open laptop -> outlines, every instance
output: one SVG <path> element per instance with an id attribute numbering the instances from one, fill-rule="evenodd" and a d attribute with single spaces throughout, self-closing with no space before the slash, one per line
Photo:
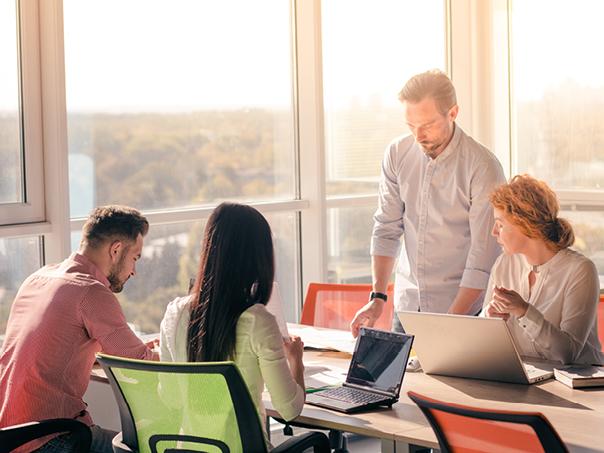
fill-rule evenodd
<path id="1" fill-rule="evenodd" d="M 307 395 L 306 399 L 307 403 L 347 413 L 360 411 L 379 406 L 390 406 L 398 400 L 404 374 L 413 341 L 412 335 L 384 331 L 361 327 L 345 382 L 340 386 Z"/>
<path id="2" fill-rule="evenodd" d="M 401 311 L 396 313 L 405 331 L 416 336 L 414 348 L 425 373 L 524 384 L 531 384 L 553 377 L 554 364 L 534 361 L 522 361 L 507 325 L 503 319 L 456 315 Z"/>

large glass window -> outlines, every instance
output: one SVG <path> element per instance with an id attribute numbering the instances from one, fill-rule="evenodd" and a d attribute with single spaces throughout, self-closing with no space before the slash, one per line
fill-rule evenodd
<path id="1" fill-rule="evenodd" d="M 152 225 L 144 241 L 144 246 L 141 258 L 137 263 L 136 270 L 137 274 L 127 282 L 122 293 L 117 294 L 127 318 L 135 330 L 144 333 L 158 332 L 167 304 L 176 297 L 188 295 L 190 279 L 195 279 L 198 267 L 201 243 L 206 222 L 202 221 Z M 275 252 L 275 281 L 278 283 L 283 302 L 284 314 L 288 321 L 297 321 L 296 305 L 298 290 L 298 265 L 299 259 L 297 255 L 297 215 L 293 213 L 265 214 L 271 227 Z M 73 231 L 72 236 L 72 249 L 77 250 L 81 235 L 81 231 Z"/>
<path id="2" fill-rule="evenodd" d="M 328 257 L 328 278 L 329 282 L 346 283 L 367 283 L 371 281 L 369 250 L 373 222 L 374 206 L 358 208 L 332 208 L 327 210 L 327 225 L 329 250 Z"/>
<path id="3" fill-rule="evenodd" d="M 128 320 L 144 333 L 157 331 L 167 303 L 175 297 L 187 294 L 189 279 L 195 275 L 204 222 L 202 216 L 173 219 L 188 208 L 216 204 L 222 200 L 246 202 L 294 200 L 296 196 L 291 17 L 290 2 L 281 0 L 203 2 L 196 0 L 168 1 L 64 0 L 64 12 L 70 203 L 71 218 L 85 217 L 93 206 L 117 203 L 133 206 L 145 212 L 161 211 L 162 218 L 151 225 L 137 274 L 119 296 Z M 293 211 L 271 215 L 277 258 L 277 275 L 289 320 L 296 320 L 298 230 L 297 214 Z M 79 238 L 79 231 L 73 234 L 75 248 Z"/>
<path id="4" fill-rule="evenodd" d="M 600 20 L 604 13 L 604 3 L 598 0 L 580 0 L 573 2 L 535 0 L 530 2 L 514 1 L 512 12 L 512 65 L 515 153 L 518 171 L 531 173 L 544 179 L 557 189 L 604 189 L 604 123 L 601 118 L 604 101 L 604 63 L 594 55 L 600 54 L 604 33 Z M 539 16 L 548 20 L 535 20 Z"/>
<path id="5" fill-rule="evenodd" d="M 3 337 L 10 312 L 11 306 L 18 289 L 27 276 L 35 271 L 42 265 L 41 240 L 39 237 L 26 237 L 24 238 L 14 238 L 0 239 L 0 344 Z"/>
<path id="6" fill-rule="evenodd" d="M 323 79 L 324 91 L 327 191 L 328 195 L 359 193 L 375 194 L 384 150 L 389 141 L 407 131 L 397 95 L 405 82 L 413 74 L 434 68 L 445 69 L 446 53 L 444 1 L 440 0 L 417 0 L 404 2 L 389 0 L 332 0 L 322 2 Z"/>
<path id="7" fill-rule="evenodd" d="M 560 215 L 568 219 L 573 227 L 575 235 L 575 241 L 574 248 L 580 250 L 594 262 L 600 276 L 600 288 L 604 290 L 604 210 L 599 211 L 562 211 Z"/>
<path id="8" fill-rule="evenodd" d="M 326 192 L 328 197 L 364 194 L 376 195 L 382 159 L 387 144 L 396 137 L 408 132 L 397 95 L 408 78 L 414 74 L 435 68 L 446 69 L 446 27 L 445 2 L 441 0 L 415 0 L 411 1 L 379 0 L 331 0 L 322 2 L 323 79 L 324 95 L 326 166 Z M 362 209 L 334 209 L 328 212 L 329 270 L 330 281 L 370 281 L 369 242 L 375 201 L 370 201 L 371 205 Z"/>
<path id="9" fill-rule="evenodd" d="M 193 0 L 143 2 L 139 1 L 97 0 L 92 1 L 64 0 L 64 11 L 71 217 L 84 216 L 93 206 L 118 202 L 145 210 L 167 209 L 212 203 L 223 199 L 248 201 L 257 200 L 293 199 L 295 195 L 295 160 L 294 145 L 290 3 L 282 0 L 255 2 L 236 0 L 205 2 Z"/>
<path id="10" fill-rule="evenodd" d="M 0 2 L 0 65 L 2 69 L 0 73 L 0 204 L 17 203 L 23 201 L 23 180 L 21 142 L 21 134 L 19 110 L 19 70 L 16 2 L 8 0 Z"/>
<path id="11" fill-rule="evenodd" d="M 575 247 L 597 262 L 600 274 L 604 276 L 603 257 L 604 251 L 604 210 L 581 212 L 581 199 L 587 204 L 601 204 L 604 199 L 604 124 L 601 113 L 604 105 L 604 63 L 594 55 L 600 55 L 604 32 L 600 20 L 604 13 L 604 3 L 598 0 L 581 0 L 574 2 L 535 0 L 528 2 L 515 1 L 512 6 L 512 93 L 513 121 L 512 126 L 514 173 L 529 173 L 544 180 L 560 193 L 563 206 L 569 194 L 579 211 L 568 212 L 576 230 L 577 239 Z M 548 20 L 535 20 L 541 16 Z"/>

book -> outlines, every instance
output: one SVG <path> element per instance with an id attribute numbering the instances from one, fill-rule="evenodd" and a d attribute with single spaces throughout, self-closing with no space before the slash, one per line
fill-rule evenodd
<path id="1" fill-rule="evenodd" d="M 565 366 L 567 367 L 555 368 L 554 371 L 554 376 L 556 380 L 572 388 L 582 388 L 589 387 L 604 386 L 604 367 L 600 366 Z"/>

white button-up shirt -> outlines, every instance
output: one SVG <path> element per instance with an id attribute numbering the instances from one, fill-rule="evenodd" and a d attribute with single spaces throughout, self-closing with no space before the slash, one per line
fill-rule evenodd
<path id="1" fill-rule="evenodd" d="M 493 268 L 484 303 L 485 308 L 493 297 L 493 286 L 499 286 L 516 291 L 529 305 L 525 315 L 520 318 L 510 317 L 507 322 L 508 326 L 521 355 L 535 358 L 551 360 L 566 363 L 591 364 L 604 364 L 604 357 L 598 337 L 597 309 L 599 301 L 599 282 L 597 269 L 590 260 L 572 249 L 562 249 L 546 263 L 538 267 L 535 283 L 531 291 L 528 278 L 532 268 L 522 254 L 500 256 Z"/>
<path id="2" fill-rule="evenodd" d="M 371 246 L 371 255 L 395 257 L 399 254 L 394 296 L 396 310 L 408 310 L 434 312 L 446 312 L 452 303 L 460 287 L 486 289 L 491 268 L 501 250 L 491 232 L 494 220 L 488 197 L 495 187 L 506 182 L 502 168 L 495 155 L 455 126 L 455 131 L 449 144 L 438 157 L 432 159 L 425 154 L 412 135 L 397 138 L 387 147 L 382 166 L 378 208 L 375 214 Z M 477 313 L 483 304 L 480 297 L 471 309 Z M 404 233 L 404 248 L 399 247 Z"/>

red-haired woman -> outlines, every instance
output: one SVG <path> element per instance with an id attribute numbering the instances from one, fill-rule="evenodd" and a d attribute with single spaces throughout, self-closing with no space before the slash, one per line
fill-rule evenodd
<path id="1" fill-rule="evenodd" d="M 513 177 L 510 182 L 499 187 L 489 197 L 494 210 L 495 224 L 492 232 L 505 251 L 493 265 L 483 308 L 483 316 L 497 316 L 505 318 L 521 355 L 564 363 L 603 364 L 603 357 L 597 333 L 597 306 L 599 298 L 599 284 L 598 273 L 593 263 L 583 255 L 569 248 L 574 242 L 574 234 L 571 225 L 564 219 L 558 217 L 559 205 L 555 194 L 545 183 L 527 175 Z"/>

